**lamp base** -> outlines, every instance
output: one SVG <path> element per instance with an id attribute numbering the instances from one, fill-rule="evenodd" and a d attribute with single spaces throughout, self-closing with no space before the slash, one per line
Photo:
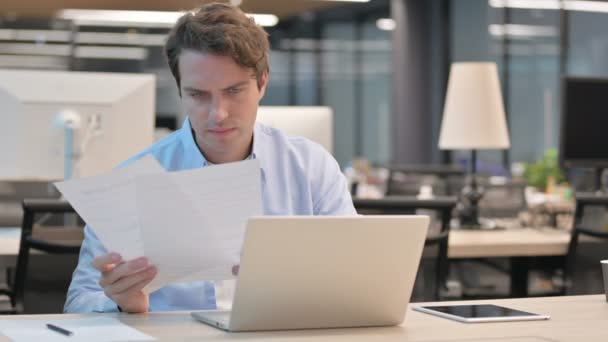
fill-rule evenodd
<path id="1" fill-rule="evenodd" d="M 495 222 L 491 220 L 479 218 L 479 202 L 483 196 L 483 188 L 476 183 L 475 174 L 473 174 L 468 185 L 463 188 L 460 202 L 457 207 L 459 223 L 458 227 L 462 229 L 476 229 L 489 230 L 498 228 Z"/>
<path id="2" fill-rule="evenodd" d="M 483 188 L 477 184 L 476 173 L 477 155 L 476 150 L 471 150 L 470 171 L 470 176 L 465 187 L 462 190 L 460 201 L 457 207 L 457 210 L 459 218 L 459 227 L 466 229 L 492 229 L 496 228 L 496 224 L 488 220 L 479 220 L 479 209 L 478 204 L 483 196 Z"/>
<path id="3" fill-rule="evenodd" d="M 483 195 L 483 189 L 477 186 L 475 175 L 473 175 L 469 184 L 463 188 L 460 202 L 457 208 L 461 226 L 469 226 L 473 227 L 480 226 L 478 211 L 478 204 Z"/>
<path id="4" fill-rule="evenodd" d="M 478 204 L 483 196 L 483 188 L 478 186 L 475 182 L 471 185 L 465 187 L 461 196 L 461 200 L 457 207 L 459 225 L 458 223 L 457 228 L 461 229 L 482 230 L 502 229 L 503 227 L 499 226 L 494 220 L 479 217 L 479 209 Z"/>
<path id="5" fill-rule="evenodd" d="M 467 230 L 499 230 L 504 229 L 504 227 L 497 224 L 494 220 L 485 218 L 479 218 L 477 224 L 477 225 L 466 224 L 461 221 L 460 221 L 458 225 L 453 226 L 452 228 L 456 229 Z"/>

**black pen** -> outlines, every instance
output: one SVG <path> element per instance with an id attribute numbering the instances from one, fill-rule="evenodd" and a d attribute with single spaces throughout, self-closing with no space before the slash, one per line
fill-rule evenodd
<path id="1" fill-rule="evenodd" d="M 70 336 L 74 333 L 73 332 L 65 329 L 53 324 L 46 324 L 47 328 L 56 332 L 57 332 L 66 336 Z"/>

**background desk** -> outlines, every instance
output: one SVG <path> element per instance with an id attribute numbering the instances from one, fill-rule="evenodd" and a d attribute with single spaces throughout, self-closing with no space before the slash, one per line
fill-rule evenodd
<path id="1" fill-rule="evenodd" d="M 413 311 L 409 308 L 404 325 L 395 327 L 310 330 L 246 333 L 226 333 L 193 320 L 188 312 L 154 313 L 138 315 L 124 314 L 103 314 L 117 317 L 123 322 L 162 341 L 215 341 L 244 340 L 252 342 L 263 341 L 328 341 L 427 341 L 449 341 L 453 342 L 470 341 L 509 342 L 586 341 L 608 341 L 608 330 L 605 325 L 608 320 L 608 304 L 602 294 L 593 296 L 560 297 L 479 301 L 479 303 L 492 303 L 549 315 L 551 319 L 547 321 L 513 322 L 471 324 L 461 323 Z M 41 320 L 86 317 L 82 315 L 36 315 L 34 316 L 7 316 L 6 319 L 36 319 Z M 0 341 L 8 341 L 5 337 L 0 337 Z"/>
<path id="2" fill-rule="evenodd" d="M 524 229 L 512 229 L 485 231 L 481 230 L 460 230 L 454 229 L 450 231 L 448 246 L 448 258 L 453 259 L 508 257 L 511 261 L 511 297 L 527 297 L 527 291 L 529 264 L 530 258 L 537 257 L 554 256 L 558 257 L 566 255 L 570 237 L 569 232 L 550 228 L 544 228 L 536 229 L 526 228 Z M 20 228 L 0 228 L 0 266 L 3 270 L 8 266 L 15 266 L 16 256 L 19 250 Z M 594 241 L 588 238 L 582 240 L 587 242 Z"/>
<path id="3" fill-rule="evenodd" d="M 4 227 L 0 227 L 0 272 L 4 270 L 8 267 L 15 267 L 16 263 L 16 259 L 19 252 L 20 239 L 21 235 L 21 228 Z"/>
<path id="4" fill-rule="evenodd" d="M 536 229 L 528 228 L 520 229 L 489 230 L 460 230 L 454 229 L 450 231 L 448 257 L 453 259 L 464 258 L 509 257 L 544 256 L 562 256 L 566 254 L 570 238 L 570 233 L 566 231 L 549 228 L 540 228 Z"/>
<path id="5" fill-rule="evenodd" d="M 448 255 L 449 259 L 477 258 L 510 257 L 510 296 L 514 298 L 528 297 L 528 282 L 530 259 L 534 257 L 559 256 L 566 256 L 571 233 L 551 228 L 521 228 L 523 229 L 485 230 L 451 230 L 448 245 Z"/>

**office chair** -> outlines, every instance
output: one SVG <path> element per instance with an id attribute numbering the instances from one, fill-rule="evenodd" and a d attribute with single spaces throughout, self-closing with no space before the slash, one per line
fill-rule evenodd
<path id="1" fill-rule="evenodd" d="M 608 224 L 603 217 L 596 217 L 591 220 L 587 219 L 585 209 L 587 208 L 598 207 L 608 209 L 608 194 L 599 195 L 588 193 L 577 193 L 573 225 L 569 246 L 565 260 L 564 275 L 564 281 L 561 288 L 560 295 L 572 294 L 574 286 L 574 279 L 576 274 L 575 270 L 585 267 L 577 267 L 577 261 L 581 257 L 576 255 L 579 251 L 579 239 L 584 236 L 605 240 L 608 243 Z M 593 257 L 593 263 L 590 268 L 596 271 L 597 275 L 592 279 L 599 279 L 598 289 L 601 289 L 602 284 L 601 271 L 599 261 L 608 258 L 608 252 L 599 252 L 603 255 Z"/>
<path id="2" fill-rule="evenodd" d="M 440 225 L 438 231 L 429 230 L 429 234 L 425 242 L 425 247 L 433 246 L 437 246 L 438 250 L 434 265 L 435 273 L 435 284 L 431 297 L 424 299 L 436 300 L 440 299 L 441 290 L 445 289 L 447 276 L 449 270 L 448 251 L 448 241 L 449 235 L 451 214 L 456 205 L 457 201 L 455 197 L 436 197 L 432 199 L 418 199 L 414 197 L 402 196 L 389 196 L 379 199 L 368 199 L 354 198 L 353 203 L 356 209 L 359 214 L 382 215 L 395 215 L 414 214 L 419 209 L 438 211 L 440 214 Z M 430 225 L 433 227 L 433 220 Z"/>
<path id="3" fill-rule="evenodd" d="M 33 276 L 38 274 L 31 273 L 30 262 L 30 251 L 50 254 L 69 255 L 75 256 L 74 260 L 76 262 L 83 236 L 82 227 L 50 226 L 35 224 L 36 215 L 53 213 L 58 214 L 75 214 L 74 209 L 65 201 L 49 199 L 24 199 L 23 204 L 23 218 L 20 245 L 15 274 L 14 282 L 0 292 L 10 298 L 11 307 L 1 313 L 10 314 L 33 313 L 43 313 L 46 308 L 41 311 L 39 307 L 27 307 L 25 298 L 26 286 L 34 284 Z M 57 277 L 57 269 L 47 268 L 40 271 L 55 281 Z M 56 300 L 55 307 L 49 311 L 53 312 L 62 312 L 63 298 Z M 67 285 L 62 283 L 58 292 L 64 295 L 67 291 Z M 48 293 L 50 290 L 45 283 L 40 292 Z M 46 254 L 42 258 L 46 263 L 50 262 Z M 37 302 L 37 306 L 43 306 L 43 303 Z M 70 275 L 73 267 L 68 267 Z M 65 216 L 63 218 L 69 221 L 69 217 Z M 40 254 L 33 257 L 41 257 Z"/>
<path id="4" fill-rule="evenodd" d="M 458 194 L 464 183 L 464 171 L 459 167 L 448 165 L 386 165 L 385 168 L 389 170 L 389 174 L 387 184 L 387 196 L 397 195 L 408 196 L 413 196 L 417 195 L 419 190 L 422 185 L 428 185 L 432 187 L 434 195 L 443 196 L 450 196 Z"/>
<path id="5" fill-rule="evenodd" d="M 527 203 L 525 195 L 525 190 L 526 184 L 523 182 L 516 182 L 510 181 L 504 184 L 483 184 L 484 191 L 484 195 L 479 203 L 479 211 L 481 217 L 490 218 L 496 218 L 500 219 L 505 218 L 517 218 L 520 212 L 527 210 Z"/>
<path id="6" fill-rule="evenodd" d="M 59 193 L 49 181 L 35 180 L 16 180 L 4 181 L 0 181 L 0 227 L 16 227 L 20 226 L 23 218 L 22 201 L 26 198 L 52 198 L 56 199 L 60 197 Z"/>

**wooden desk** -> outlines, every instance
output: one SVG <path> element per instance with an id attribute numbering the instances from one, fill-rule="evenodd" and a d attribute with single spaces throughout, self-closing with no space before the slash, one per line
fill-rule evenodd
<path id="1" fill-rule="evenodd" d="M 528 275 L 531 259 L 535 257 L 564 257 L 567 253 L 570 237 L 570 232 L 553 228 L 524 228 L 520 229 L 489 230 L 463 230 L 451 229 L 448 244 L 448 258 L 453 259 L 508 257 L 511 264 L 510 281 L 511 285 L 510 296 L 514 298 L 528 297 Z M 580 239 L 584 243 L 600 243 L 605 241 L 589 237 L 585 237 Z"/>
<path id="2" fill-rule="evenodd" d="M 448 257 L 452 259 L 475 258 L 510 257 L 510 298 L 523 298 L 528 296 L 528 280 L 531 258 L 552 256 L 559 257 L 566 255 L 570 239 L 570 233 L 566 231 L 552 228 L 521 228 L 523 229 L 485 230 L 451 230 L 448 243 Z"/>
<path id="3" fill-rule="evenodd" d="M 16 267 L 16 261 L 19 250 L 20 241 L 21 233 L 21 228 L 5 227 L 0 227 L 0 270 L 4 270 L 8 267 Z"/>
<path id="4" fill-rule="evenodd" d="M 552 228 L 539 228 L 537 229 L 527 228 L 521 229 L 487 230 L 463 230 L 453 229 L 450 231 L 448 257 L 452 259 L 467 258 L 508 257 L 551 256 L 563 256 L 566 254 L 568 245 L 570 240 L 570 233 L 566 231 Z"/>
<path id="5" fill-rule="evenodd" d="M 304 341 L 308 342 L 351 341 L 415 341 L 438 342 L 487 341 L 494 342 L 601 341 L 608 341 L 608 330 L 605 325 L 608 320 L 608 305 L 604 295 L 587 296 L 475 301 L 479 303 L 492 303 L 529 311 L 550 315 L 552 319 L 545 321 L 511 322 L 468 324 L 453 321 L 413 311 L 409 309 L 404 324 L 396 327 L 306 330 L 247 333 L 227 333 L 193 320 L 188 312 L 154 313 L 140 315 L 122 314 L 95 314 L 86 316 L 105 315 L 117 317 L 123 322 L 161 341 L 215 341 L 246 340 L 250 342 L 263 341 Z M 32 316 L 7 316 L 2 319 L 32 319 L 40 320 L 87 317 L 83 315 L 34 315 Z M 0 341 L 9 340 L 1 336 Z M 470 302 L 453 302 L 457 303 L 472 303 Z"/>

